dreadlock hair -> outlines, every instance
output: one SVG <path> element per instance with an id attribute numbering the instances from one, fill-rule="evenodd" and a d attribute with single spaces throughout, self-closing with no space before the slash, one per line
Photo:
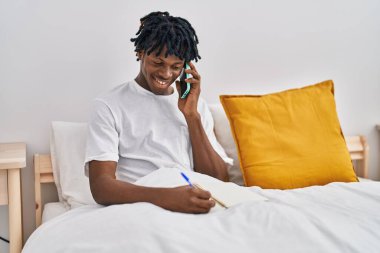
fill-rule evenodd
<path id="1" fill-rule="evenodd" d="M 201 58 L 198 52 L 197 45 L 199 42 L 195 31 L 191 25 L 187 20 L 180 17 L 176 17 L 170 16 L 168 12 L 153 12 L 140 19 L 141 24 L 135 38 L 131 38 L 131 42 L 134 42 L 136 55 L 143 50 L 148 55 L 156 51 L 156 57 L 160 55 L 164 47 L 166 46 L 165 58 L 169 55 L 174 55 L 187 62 L 194 60 L 197 62 Z M 136 61 L 140 61 L 138 57 Z"/>

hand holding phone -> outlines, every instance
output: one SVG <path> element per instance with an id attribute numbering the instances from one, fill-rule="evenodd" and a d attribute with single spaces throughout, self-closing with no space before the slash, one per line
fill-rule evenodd
<path id="1" fill-rule="evenodd" d="M 191 84 L 187 82 L 185 82 L 185 79 L 187 79 L 191 77 L 191 75 L 185 72 L 186 69 L 190 69 L 190 66 L 186 63 L 185 62 L 183 71 L 180 77 L 180 96 L 182 99 L 186 98 L 189 93 L 191 88 Z"/>

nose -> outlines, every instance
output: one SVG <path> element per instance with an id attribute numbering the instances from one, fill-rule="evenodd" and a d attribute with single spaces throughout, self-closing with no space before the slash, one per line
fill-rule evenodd
<path id="1" fill-rule="evenodd" d="M 170 68 L 168 67 L 164 67 L 164 69 L 163 67 L 159 73 L 160 77 L 163 79 L 167 80 L 172 78 L 173 74 Z"/>

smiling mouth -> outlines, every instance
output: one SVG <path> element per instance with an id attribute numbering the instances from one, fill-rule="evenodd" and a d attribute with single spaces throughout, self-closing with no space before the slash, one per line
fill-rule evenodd
<path id="1" fill-rule="evenodd" d="M 159 86 L 166 86 L 170 84 L 170 82 L 168 81 L 164 81 L 159 79 L 155 77 L 153 79 L 159 84 L 161 85 Z"/>

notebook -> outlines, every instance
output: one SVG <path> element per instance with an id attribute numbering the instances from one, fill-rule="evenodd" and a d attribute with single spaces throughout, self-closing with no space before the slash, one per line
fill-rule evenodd
<path id="1" fill-rule="evenodd" d="M 245 187 L 240 186 L 234 183 L 228 182 L 224 182 L 211 177 L 207 177 L 195 175 L 193 175 L 193 185 L 202 189 L 209 191 L 214 199 L 217 203 L 219 207 L 228 208 L 241 203 L 252 201 L 264 201 L 268 200 L 268 199 L 252 191 Z"/>
<path id="2" fill-rule="evenodd" d="M 188 184 L 181 175 L 181 172 L 185 173 L 193 185 L 197 185 L 201 188 L 210 192 L 214 199 L 222 203 L 222 205 L 216 204 L 213 210 L 224 209 L 223 205 L 227 208 L 242 203 L 252 201 L 264 201 L 268 199 L 246 188 L 233 183 L 227 183 L 207 175 L 188 170 L 183 170 L 176 168 L 160 168 L 145 176 L 136 181 L 135 184 L 143 186 L 156 187 L 174 187 L 186 185 Z"/>

